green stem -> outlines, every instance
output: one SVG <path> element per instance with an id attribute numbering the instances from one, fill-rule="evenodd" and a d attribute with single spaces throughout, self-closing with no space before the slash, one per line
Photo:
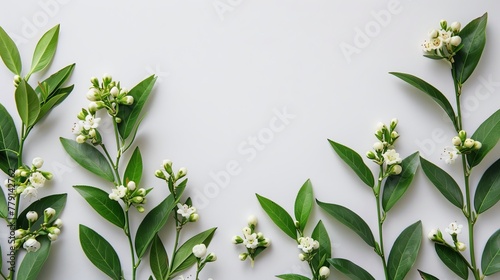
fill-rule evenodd
<path id="1" fill-rule="evenodd" d="M 316 280 L 318 279 L 316 273 L 316 272 L 313 266 L 311 261 L 308 261 L 308 264 L 310 268 L 313 278 L 311 278 Z"/>
<path id="2" fill-rule="evenodd" d="M 382 214 L 382 210 L 381 208 L 379 196 L 382 182 L 383 178 L 383 167 L 384 166 L 380 165 L 380 171 L 378 180 L 375 193 L 374 191 L 376 201 L 377 211 L 378 226 L 379 236 L 380 251 L 379 254 L 381 258 L 383 266 L 385 277 L 388 280 L 389 278 L 386 259 L 385 258 L 384 248 L 383 233 L 383 224 L 385 219 Z"/>
<path id="3" fill-rule="evenodd" d="M 197 269 L 196 273 L 195 280 L 199 280 L 199 273 L 201 272 L 200 265 L 201 260 L 199 259 L 197 259 Z"/>
<path id="4" fill-rule="evenodd" d="M 125 218 L 125 226 L 124 231 L 127 237 L 129 245 L 131 255 L 132 263 L 132 274 L 133 280 L 137 279 L 136 278 L 136 274 L 137 268 L 140 262 L 136 264 L 134 247 L 133 244 L 131 235 L 130 230 L 129 213 L 129 209 L 127 205 L 125 212 L 126 213 Z"/>

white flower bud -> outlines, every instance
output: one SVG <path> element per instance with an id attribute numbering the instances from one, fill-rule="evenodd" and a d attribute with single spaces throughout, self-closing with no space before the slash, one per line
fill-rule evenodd
<path id="1" fill-rule="evenodd" d="M 391 134 L 391 138 L 394 139 L 398 138 L 399 136 L 399 135 L 396 131 L 392 131 Z"/>
<path id="2" fill-rule="evenodd" d="M 134 103 L 134 99 L 133 96 L 127 95 L 129 96 L 125 96 L 123 99 L 123 103 L 127 105 L 132 105 Z"/>
<path id="3" fill-rule="evenodd" d="M 217 260 L 217 257 L 215 253 L 211 252 L 212 253 L 209 253 L 205 260 L 207 261 L 205 262 L 213 262 Z"/>
<path id="4" fill-rule="evenodd" d="M 243 239 L 239 236 L 233 236 L 232 241 L 233 244 L 241 244 L 243 241 Z"/>
<path id="5" fill-rule="evenodd" d="M 195 213 L 194 213 L 190 215 L 189 218 L 189 222 L 195 222 L 199 220 L 199 214 Z"/>
<path id="6" fill-rule="evenodd" d="M 251 229 L 248 227 L 244 227 L 242 230 L 245 235 L 251 235 L 252 233 Z"/>
<path id="7" fill-rule="evenodd" d="M 376 128 L 377 131 L 380 131 L 384 129 L 385 128 L 385 124 L 381 122 L 378 122 Z"/>
<path id="8" fill-rule="evenodd" d="M 58 239 L 58 234 L 49 233 L 48 236 L 48 237 L 50 241 L 54 241 Z"/>
<path id="9" fill-rule="evenodd" d="M 127 184 L 127 186 L 128 190 L 133 191 L 136 189 L 136 185 L 134 181 L 129 181 Z"/>
<path id="10" fill-rule="evenodd" d="M 300 261 L 304 261 L 306 258 L 307 257 L 303 254 L 301 252 L 298 256 Z"/>
<path id="11" fill-rule="evenodd" d="M 99 86 L 99 82 L 97 78 L 98 77 L 91 77 L 90 81 L 92 85 L 95 85 L 93 86 L 97 87 Z"/>
<path id="12" fill-rule="evenodd" d="M 269 247 L 271 243 L 271 240 L 269 238 L 265 238 L 264 241 L 265 244 L 264 245 L 265 247 Z"/>
<path id="13" fill-rule="evenodd" d="M 44 163 L 44 160 L 40 157 L 35 157 L 32 162 L 33 166 L 38 169 L 42 167 Z"/>
<path id="14" fill-rule="evenodd" d="M 107 83 L 111 82 L 112 78 L 112 76 L 110 74 L 106 73 L 103 75 L 103 82 Z"/>
<path id="15" fill-rule="evenodd" d="M 203 258 L 206 254 L 207 250 L 206 245 L 202 243 L 202 244 L 195 245 L 192 250 L 193 253 L 196 258 Z"/>
<path id="16" fill-rule="evenodd" d="M 94 113 L 99 109 L 99 108 L 96 102 L 93 101 L 89 103 L 88 108 L 89 112 Z"/>
<path id="17" fill-rule="evenodd" d="M 250 215 L 247 220 L 249 226 L 252 226 L 250 225 L 256 226 L 257 224 L 257 217 L 254 215 Z"/>
<path id="18" fill-rule="evenodd" d="M 395 175 L 399 175 L 402 171 L 402 167 L 399 165 L 394 165 L 392 168 L 392 174 Z"/>
<path id="19" fill-rule="evenodd" d="M 452 138 L 452 144 L 455 146 L 460 146 L 462 143 L 461 139 L 459 138 L 461 137 L 456 136 Z"/>
<path id="20" fill-rule="evenodd" d="M 55 220 L 53 224 L 53 226 L 54 226 L 60 229 L 61 228 L 63 224 L 62 220 L 58 218 L 58 219 Z"/>
<path id="21" fill-rule="evenodd" d="M 37 212 L 33 211 L 29 211 L 28 213 L 27 211 L 26 217 L 29 222 L 36 222 L 34 221 L 38 220 L 38 216 Z"/>
<path id="22" fill-rule="evenodd" d="M 321 279 L 325 279 L 329 277 L 330 273 L 330 269 L 328 267 L 324 266 L 322 266 L 319 271 L 319 276 L 320 274 Z"/>
<path id="23" fill-rule="evenodd" d="M 436 229 L 432 229 L 428 234 L 428 239 L 432 241 L 434 241 L 435 240 L 437 235 L 438 235 L 438 231 Z"/>
<path id="24" fill-rule="evenodd" d="M 482 146 L 482 143 L 478 141 L 474 141 L 474 148 L 475 150 L 479 150 Z"/>
<path id="25" fill-rule="evenodd" d="M 464 146 L 467 148 L 472 148 L 474 145 L 475 141 L 469 138 L 464 141 Z"/>
<path id="26" fill-rule="evenodd" d="M 249 256 L 248 255 L 247 253 L 242 253 L 240 254 L 239 255 L 239 259 L 242 261 L 247 260 L 245 259 Z"/>
<path id="27" fill-rule="evenodd" d="M 187 169 L 185 167 L 181 167 L 178 172 L 178 178 L 180 178 L 184 177 L 187 173 Z"/>
<path id="28" fill-rule="evenodd" d="M 381 142 L 376 142 L 375 144 L 374 142 L 373 148 L 374 150 L 379 152 L 383 151 L 384 147 L 383 143 Z"/>
<path id="29" fill-rule="evenodd" d="M 457 250 L 461 251 L 465 251 L 466 247 L 466 245 L 462 242 L 457 242 L 455 245 L 457 249 Z"/>
<path id="30" fill-rule="evenodd" d="M 459 32 L 461 28 L 461 26 L 460 22 L 453 22 L 450 27 L 452 28 L 450 29 L 454 32 Z"/>
<path id="31" fill-rule="evenodd" d="M 113 87 L 110 91 L 110 93 L 113 97 L 117 97 L 119 94 L 119 89 L 117 87 Z"/>
<path id="32" fill-rule="evenodd" d="M 47 222 L 53 217 L 56 213 L 55 209 L 54 209 L 50 207 L 44 210 L 44 221 Z"/>
<path id="33" fill-rule="evenodd" d="M 15 75 L 14 78 L 13 83 L 15 87 L 19 87 L 18 86 L 22 79 L 19 75 Z"/>
<path id="34" fill-rule="evenodd" d="M 23 247 L 25 249 L 29 252 L 35 252 L 40 248 L 41 244 L 34 238 L 30 238 L 24 242 Z"/>
<path id="35" fill-rule="evenodd" d="M 431 30 L 429 33 L 429 37 L 431 38 L 435 38 L 438 37 L 439 34 L 437 30 L 433 29 L 435 30 Z"/>
<path id="36" fill-rule="evenodd" d="M 87 93 L 86 96 L 89 101 L 95 101 L 99 100 L 99 96 L 100 92 L 96 89 L 95 88 L 91 88 Z"/>
<path id="37" fill-rule="evenodd" d="M 462 40 L 460 36 L 453 36 L 452 38 L 451 36 L 450 43 L 451 45 L 457 47 L 455 46 L 459 46 L 461 44 Z"/>
<path id="38" fill-rule="evenodd" d="M 121 95 L 125 95 L 130 91 L 126 88 L 121 88 L 120 93 Z"/>
<path id="39" fill-rule="evenodd" d="M 76 142 L 81 144 L 85 142 L 86 141 L 86 137 L 83 135 L 78 135 L 76 138 Z"/>

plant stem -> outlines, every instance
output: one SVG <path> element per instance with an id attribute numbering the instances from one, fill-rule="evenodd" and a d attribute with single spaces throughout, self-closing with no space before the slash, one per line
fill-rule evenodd
<path id="1" fill-rule="evenodd" d="M 381 258 L 383 266 L 385 277 L 388 280 L 389 278 L 385 256 L 384 250 L 383 235 L 383 226 L 384 220 L 382 217 L 382 210 L 381 208 L 379 196 L 382 182 L 383 178 L 383 167 L 384 166 L 380 165 L 380 171 L 379 176 L 377 182 L 376 191 L 374 192 L 376 201 L 377 211 L 378 226 L 379 236 L 380 251 L 379 254 Z"/>
<path id="2" fill-rule="evenodd" d="M 132 274 L 133 280 L 137 279 L 136 278 L 136 272 L 138 264 L 136 266 L 135 257 L 134 247 L 133 245 L 130 230 L 129 213 L 129 209 L 127 205 L 125 212 L 126 213 L 125 218 L 125 224 L 126 222 L 125 228 L 124 230 L 128 240 L 129 244 L 132 262 Z"/>

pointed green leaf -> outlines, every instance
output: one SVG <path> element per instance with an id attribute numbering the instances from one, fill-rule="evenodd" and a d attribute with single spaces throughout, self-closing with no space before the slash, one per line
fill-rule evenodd
<path id="1" fill-rule="evenodd" d="M 18 216 L 17 224 L 17 228 L 27 229 L 29 225 L 26 215 L 28 211 L 33 211 L 37 212 L 39 218 L 36 222 L 32 223 L 32 229 L 38 229 L 43 222 L 43 213 L 46 208 L 53 208 L 57 213 L 50 219 L 49 223 L 56 220 L 62 212 L 65 206 L 67 199 L 67 194 L 63 194 L 56 194 L 44 197 L 37 200 L 23 210 Z"/>
<path id="2" fill-rule="evenodd" d="M 39 249 L 35 252 L 30 252 L 26 254 L 21 263 L 19 267 L 18 273 L 16 279 L 21 280 L 35 280 L 39 279 L 38 275 L 42 269 L 44 264 L 48 258 L 50 252 L 51 242 L 45 237 L 38 237 L 37 241 L 39 241 L 41 245 Z"/>
<path id="3" fill-rule="evenodd" d="M 311 181 L 308 179 L 303 185 L 299 191 L 296 198 L 295 203 L 294 209 L 295 213 L 295 218 L 299 223 L 300 231 L 304 231 L 309 217 L 311 212 L 314 201 L 313 191 Z"/>
<path id="4" fill-rule="evenodd" d="M 56 91 L 61 88 L 61 87 L 67 80 L 71 75 L 75 67 L 75 64 L 70 64 L 52 75 L 43 81 L 39 83 L 39 84 L 35 89 L 35 91 L 40 98 L 40 100 L 45 100 L 49 97 L 56 95 Z"/>
<path id="5" fill-rule="evenodd" d="M 31 86 L 23 79 L 22 79 L 15 91 L 15 99 L 18 112 L 23 124 L 28 127 L 34 125 L 38 117 L 40 110 L 40 102 L 37 95 Z"/>
<path id="6" fill-rule="evenodd" d="M 134 99 L 134 103 L 129 106 L 121 106 L 119 111 L 118 117 L 122 119 L 122 122 L 118 124 L 118 129 L 122 139 L 127 139 L 136 126 L 143 108 L 149 97 L 156 80 L 156 77 L 153 75 L 142 81 L 131 89 L 129 93 Z"/>
<path id="7" fill-rule="evenodd" d="M 47 31 L 41 38 L 36 45 L 32 60 L 31 69 L 28 75 L 29 76 L 32 74 L 42 70 L 50 64 L 55 54 L 57 46 L 60 27 L 59 24 Z"/>
<path id="8" fill-rule="evenodd" d="M 276 275 L 276 277 L 281 279 L 288 280 L 310 280 L 309 278 L 301 275 L 295 274 L 283 274 L 281 275 Z"/>
<path id="9" fill-rule="evenodd" d="M 8 216 L 8 211 L 7 200 L 3 191 L 3 188 L 0 187 L 0 218 L 6 219 Z"/>
<path id="10" fill-rule="evenodd" d="M 71 86 L 66 88 L 62 88 L 58 90 L 59 94 L 53 96 L 41 104 L 40 112 L 37 118 L 36 123 L 40 120 L 45 116 L 55 107 L 64 101 L 68 95 L 72 92 L 72 91 L 74 87 L 73 85 Z"/>
<path id="11" fill-rule="evenodd" d="M 318 241 L 320 246 L 317 253 L 313 258 L 311 263 L 315 268 L 319 268 L 323 266 L 329 266 L 321 261 L 326 262 L 326 260 L 331 258 L 331 242 L 327 231 L 321 219 L 317 224 L 312 233 L 310 237 L 317 241 Z"/>
<path id="12" fill-rule="evenodd" d="M 474 151 L 467 155 L 467 160 L 471 168 L 478 165 L 483 159 L 496 145 L 500 138 L 500 108 L 481 124 L 471 137 L 473 140 L 481 142 L 482 145 L 480 149 L 476 151 Z"/>
<path id="13" fill-rule="evenodd" d="M 123 210 L 119 202 L 109 198 L 109 193 L 97 188 L 89 186 L 78 186 L 73 186 L 80 194 L 91 206 L 94 210 L 104 218 L 113 224 L 121 228 L 125 228 L 125 215 Z"/>
<path id="14" fill-rule="evenodd" d="M 318 205 L 328 213 L 340 222 L 351 229 L 357 234 L 371 247 L 375 248 L 375 242 L 373 234 L 367 223 L 359 216 L 354 212 L 347 208 L 343 206 L 335 204 L 329 204 L 316 200 Z"/>
<path id="15" fill-rule="evenodd" d="M 484 274 L 488 276 L 496 273 L 500 272 L 500 230 L 497 230 L 488 240 L 486 244 L 482 255 L 481 264 L 481 268 Z"/>
<path id="16" fill-rule="evenodd" d="M 443 94 L 436 88 L 430 84 L 423 80 L 415 76 L 409 74 L 397 72 L 391 72 L 389 73 L 399 78 L 430 96 L 446 113 L 448 115 L 456 130 L 458 130 L 457 122 L 455 117 L 455 113 L 453 108 L 449 101 L 444 94 Z"/>
<path id="17" fill-rule="evenodd" d="M 328 140 L 335 151 L 341 158 L 345 163 L 349 165 L 352 169 L 365 184 L 372 188 L 373 188 L 374 184 L 374 177 L 371 171 L 364 162 L 360 155 L 353 150 L 341 144 L 335 142 L 329 139 Z"/>
<path id="18" fill-rule="evenodd" d="M 0 56 L 4 62 L 6 66 L 13 74 L 17 75 L 21 75 L 22 64 L 19 52 L 17 47 L 12 39 L 8 35 L 2 27 L 0 27 Z"/>
<path id="19" fill-rule="evenodd" d="M 99 269 L 114 280 L 118 280 L 123 279 L 121 265 L 119 258 L 116 252 L 109 242 L 96 232 L 90 228 L 80 224 L 79 229 L 80 243 L 83 250 L 88 259 Z"/>
<path id="20" fill-rule="evenodd" d="M 168 256 L 164 246 L 159 236 L 156 234 L 152 242 L 150 254 L 150 262 L 151 270 L 153 274 L 157 280 L 167 280 L 168 266 L 169 265 Z"/>
<path id="21" fill-rule="evenodd" d="M 140 184 L 141 179 L 143 170 L 143 166 L 142 157 L 140 152 L 139 147 L 136 147 L 129 161 L 124 174 L 124 178 L 123 180 L 124 182 L 133 181 L 138 185 Z"/>
<path id="22" fill-rule="evenodd" d="M 11 151 L 19 152 L 19 140 L 14 121 L 4 106 L 0 103 L 0 168 L 3 172 L 9 176 L 11 176 L 11 174 L 18 166 L 18 158 L 17 154 Z"/>
<path id="23" fill-rule="evenodd" d="M 426 160 L 422 156 L 420 158 L 422 169 L 426 175 L 429 179 L 434 185 L 445 197 L 449 201 L 458 208 L 463 209 L 463 195 L 460 188 L 454 179 L 450 175 L 440 168 L 432 163 Z"/>
<path id="24" fill-rule="evenodd" d="M 422 239 L 422 225 L 420 220 L 403 230 L 394 243 L 389 255 L 387 266 L 389 277 L 389 279 L 396 280 L 403 280 L 414 264 L 418 255 Z"/>
<path id="25" fill-rule="evenodd" d="M 290 237 L 295 240 L 297 239 L 297 234 L 295 224 L 292 218 L 284 208 L 269 199 L 262 196 L 255 194 L 261 206 L 275 224 L 286 234 Z"/>
<path id="26" fill-rule="evenodd" d="M 338 258 L 330 258 L 332 259 L 328 259 L 328 262 L 336 269 L 352 280 L 375 280 L 375 278 L 369 273 L 361 267 L 350 261 L 346 259 Z"/>
<path id="27" fill-rule="evenodd" d="M 135 243 L 136 253 L 138 258 L 142 258 L 144 255 L 147 249 L 153 240 L 154 237 L 165 224 L 171 212 L 174 208 L 177 202 L 174 198 L 172 194 L 171 194 L 148 213 L 140 224 L 138 228 L 137 233 L 135 239 Z"/>
<path id="28" fill-rule="evenodd" d="M 173 275 L 182 271 L 190 267 L 196 263 L 196 257 L 193 255 L 192 250 L 193 247 L 198 244 L 205 244 L 208 249 L 209 245 L 217 228 L 211 228 L 196 235 L 187 240 L 184 244 L 181 245 L 177 251 L 176 251 L 171 270 Z"/>
<path id="29" fill-rule="evenodd" d="M 454 57 L 455 63 L 454 63 L 457 82 L 463 85 L 473 72 L 479 61 L 486 43 L 486 36 L 487 14 L 486 12 L 483 16 L 475 19 L 469 23 L 460 31 L 459 36 L 461 37 L 463 46 Z"/>
<path id="30" fill-rule="evenodd" d="M 389 176 L 385 182 L 383 190 L 382 201 L 382 206 L 385 212 L 388 212 L 404 194 L 406 192 L 412 181 L 419 165 L 419 156 L 418 151 L 403 160 L 401 164 L 402 172 L 398 175 Z"/>
<path id="31" fill-rule="evenodd" d="M 102 153 L 93 146 L 87 143 L 78 143 L 74 140 L 63 138 L 61 136 L 60 140 L 62 145 L 66 151 L 79 165 L 98 176 L 102 178 L 111 182 L 114 182 L 114 175 L 113 170 L 106 158 Z"/>
<path id="32" fill-rule="evenodd" d="M 467 263 L 464 258 L 460 253 L 449 247 L 435 243 L 435 249 L 438 256 L 446 266 L 462 279 L 468 279 L 468 268 Z"/>
<path id="33" fill-rule="evenodd" d="M 477 213 L 479 214 L 484 212 L 496 204 L 500 199 L 500 159 L 499 159 L 489 167 L 485 172 L 481 178 L 477 186 L 474 198 L 474 206 Z"/>
<path id="34" fill-rule="evenodd" d="M 419 273 L 421 278 L 424 280 L 438 280 L 440 279 L 430 274 L 424 272 L 420 270 L 418 270 Z"/>

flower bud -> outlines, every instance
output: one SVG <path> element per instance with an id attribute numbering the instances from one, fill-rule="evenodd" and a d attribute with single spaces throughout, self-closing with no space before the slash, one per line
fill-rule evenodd
<path id="1" fill-rule="evenodd" d="M 135 203 L 139 203 L 143 202 L 144 198 L 141 196 L 136 196 L 132 198 L 132 202 Z"/>
<path id="2" fill-rule="evenodd" d="M 121 88 L 120 93 L 120 95 L 124 95 L 128 94 L 129 90 L 128 89 L 124 87 L 125 88 Z"/>
<path id="3" fill-rule="evenodd" d="M 451 45 L 457 47 L 455 46 L 459 46 L 461 44 L 462 40 L 460 36 L 453 36 L 452 38 L 451 36 L 450 43 Z"/>
<path id="4" fill-rule="evenodd" d="M 162 179 L 166 179 L 165 174 L 160 170 L 156 170 L 155 172 L 155 176 L 158 178 Z"/>
<path id="5" fill-rule="evenodd" d="M 185 176 L 187 173 L 187 169 L 185 167 L 181 167 L 178 172 L 177 177 L 177 178 L 181 178 Z"/>
<path id="6" fill-rule="evenodd" d="M 306 257 L 304 254 L 300 253 L 298 256 L 300 261 L 305 261 Z"/>
<path id="7" fill-rule="evenodd" d="M 98 108 L 98 106 L 96 102 L 93 101 L 89 103 L 88 108 L 89 112 L 93 113 L 97 112 Z"/>
<path id="8" fill-rule="evenodd" d="M 100 100 L 100 92 L 96 88 L 92 88 L 87 92 L 86 97 L 89 101 L 96 101 Z"/>
<path id="9" fill-rule="evenodd" d="M 467 138 L 464 142 L 464 147 L 468 148 L 472 148 L 474 145 L 475 141 L 469 138 Z"/>
<path id="10" fill-rule="evenodd" d="M 270 243 L 271 245 L 271 240 L 269 238 L 265 238 L 264 241 L 264 245 L 265 247 L 269 247 Z"/>
<path id="11" fill-rule="evenodd" d="M 115 117 L 115 122 L 117 123 L 121 123 L 122 119 L 118 117 Z"/>
<path id="12" fill-rule="evenodd" d="M 457 250 L 461 251 L 465 251 L 466 247 L 466 245 L 462 242 L 456 242 L 456 244 L 455 245 Z"/>
<path id="13" fill-rule="evenodd" d="M 112 80 L 112 76 L 107 73 L 105 73 L 102 78 L 104 84 L 109 84 Z"/>
<path id="14" fill-rule="evenodd" d="M 257 235 L 257 239 L 260 240 L 264 238 L 263 233 L 262 232 L 258 232 Z"/>
<path id="15" fill-rule="evenodd" d="M 395 165 L 391 167 L 393 168 L 392 169 L 391 174 L 394 175 L 399 175 L 402 171 L 402 167 L 399 165 Z"/>
<path id="16" fill-rule="evenodd" d="M 233 244 L 239 244 L 243 243 L 243 239 L 239 236 L 233 236 L 232 241 Z"/>
<path id="17" fill-rule="evenodd" d="M 393 130 L 394 130 L 398 123 L 398 119 L 397 118 L 393 118 L 391 121 L 390 125 L 390 129 Z"/>
<path id="18" fill-rule="evenodd" d="M 482 147 L 482 143 L 478 141 L 474 141 L 474 146 L 472 147 L 476 150 L 478 150 Z"/>
<path id="19" fill-rule="evenodd" d="M 145 210 L 145 208 L 144 207 L 139 205 L 140 206 L 136 206 L 136 208 L 139 213 L 143 213 Z"/>
<path id="20" fill-rule="evenodd" d="M 19 75 L 15 75 L 14 78 L 13 83 L 16 88 L 18 87 L 22 79 Z"/>
<path id="21" fill-rule="evenodd" d="M 50 233 L 58 235 L 61 233 L 61 230 L 58 228 L 54 226 L 52 227 L 50 227 L 46 230 Z"/>
<path id="22" fill-rule="evenodd" d="M 462 142 L 466 140 L 466 136 L 467 136 L 466 132 L 464 130 L 460 130 L 458 135 Z"/>
<path id="23" fill-rule="evenodd" d="M 254 225 L 252 226 L 256 226 L 257 224 L 257 220 L 256 216 L 252 215 L 250 215 L 247 220 L 249 226 Z"/>
<path id="24" fill-rule="evenodd" d="M 430 31 L 429 34 L 428 34 L 431 39 L 434 38 L 438 37 L 439 34 L 437 30 L 434 29 Z"/>
<path id="25" fill-rule="evenodd" d="M 192 249 L 192 251 L 193 255 L 197 258 L 203 258 L 206 254 L 207 250 L 206 245 L 202 243 L 202 244 L 195 245 Z"/>
<path id="26" fill-rule="evenodd" d="M 252 234 L 252 230 L 248 227 L 244 227 L 242 230 L 245 235 L 250 235 Z"/>
<path id="27" fill-rule="evenodd" d="M 60 229 L 61 228 L 63 224 L 62 220 L 58 218 L 58 219 L 55 220 L 53 224 L 53 226 L 54 226 Z"/>
<path id="28" fill-rule="evenodd" d="M 195 222 L 199 219 L 199 215 L 196 213 L 194 213 L 190 215 L 188 220 L 190 221 L 188 222 Z"/>
<path id="29" fill-rule="evenodd" d="M 44 163 L 44 160 L 43 159 L 39 157 L 35 157 L 32 162 L 32 165 L 36 168 L 38 169 L 42 167 Z"/>
<path id="30" fill-rule="evenodd" d="M 441 28 L 445 30 L 447 29 L 447 21 L 445 20 L 441 20 L 440 23 Z"/>
<path id="31" fill-rule="evenodd" d="M 117 87 L 113 87 L 110 91 L 110 93 L 113 97 L 117 97 L 119 93 L 119 89 Z"/>
<path id="32" fill-rule="evenodd" d="M 44 222 L 47 223 L 56 213 L 55 209 L 54 209 L 50 207 L 44 210 Z"/>
<path id="33" fill-rule="evenodd" d="M 375 144 L 374 142 L 373 149 L 378 152 L 379 152 L 383 151 L 384 147 L 383 143 L 381 142 L 376 142 Z"/>
<path id="34" fill-rule="evenodd" d="M 394 140 L 398 138 L 399 136 L 399 135 L 396 131 L 392 131 L 391 134 L 391 138 Z"/>
<path id="35" fill-rule="evenodd" d="M 165 170 L 166 172 L 167 170 L 167 173 L 171 175 L 172 173 L 172 164 L 173 164 L 171 160 L 167 159 L 165 159 L 164 161 L 163 159 L 162 166 Z"/>
<path id="36" fill-rule="evenodd" d="M 20 239 L 24 237 L 28 231 L 27 231 L 23 229 L 16 229 L 14 235 L 15 239 Z"/>
<path id="37" fill-rule="evenodd" d="M 83 135 L 78 135 L 76 138 L 76 142 L 80 144 L 84 143 L 86 141 L 86 137 Z"/>
<path id="38" fill-rule="evenodd" d="M 217 260 L 217 257 L 215 253 L 211 252 L 212 253 L 209 253 L 205 260 L 207 262 L 213 262 Z"/>
<path id="39" fill-rule="evenodd" d="M 134 181 L 129 181 L 127 184 L 127 186 L 128 190 L 133 191 L 136 189 L 136 185 Z"/>
<path id="40" fill-rule="evenodd" d="M 34 238 L 30 238 L 24 242 L 23 247 L 25 249 L 29 252 L 36 252 L 41 246 L 41 244 Z"/>
<path id="41" fill-rule="evenodd" d="M 143 188 L 141 188 L 137 190 L 137 194 L 140 196 L 144 197 L 147 193 L 145 189 Z"/>
<path id="42" fill-rule="evenodd" d="M 455 146 L 460 146 L 462 143 L 461 139 L 459 138 L 461 137 L 456 136 L 452 138 L 452 144 Z"/>
<path id="43" fill-rule="evenodd" d="M 247 260 L 245 259 L 249 256 L 248 255 L 247 253 L 242 253 L 240 254 L 239 255 L 239 259 L 242 261 Z"/>
<path id="44" fill-rule="evenodd" d="M 320 280 L 321 279 L 327 279 L 329 277 L 330 273 L 330 269 L 328 267 L 324 266 L 322 266 L 319 271 Z"/>
<path id="45" fill-rule="evenodd" d="M 28 213 L 27 211 L 26 217 L 29 222 L 36 222 L 34 221 L 38 220 L 38 216 L 37 212 L 33 211 L 29 211 Z"/>
<path id="46" fill-rule="evenodd" d="M 453 22 L 450 27 L 452 28 L 450 29 L 454 32 L 459 32 L 461 28 L 461 26 L 460 22 Z"/>
<path id="47" fill-rule="evenodd" d="M 52 241 L 56 241 L 58 239 L 58 235 L 57 234 L 49 233 L 48 236 L 49 240 Z"/>
<path id="48" fill-rule="evenodd" d="M 93 86 L 97 88 L 99 87 L 99 82 L 97 78 L 95 77 L 91 77 L 90 81 Z"/>
<path id="49" fill-rule="evenodd" d="M 366 156 L 367 158 L 372 160 L 376 159 L 376 157 L 374 153 L 372 152 L 374 151 L 368 151 L 366 154 Z"/>
<path id="50" fill-rule="evenodd" d="M 125 96 L 122 100 L 122 103 L 128 105 L 132 105 L 134 102 L 134 98 L 132 96 L 128 95 L 129 96 Z"/>

